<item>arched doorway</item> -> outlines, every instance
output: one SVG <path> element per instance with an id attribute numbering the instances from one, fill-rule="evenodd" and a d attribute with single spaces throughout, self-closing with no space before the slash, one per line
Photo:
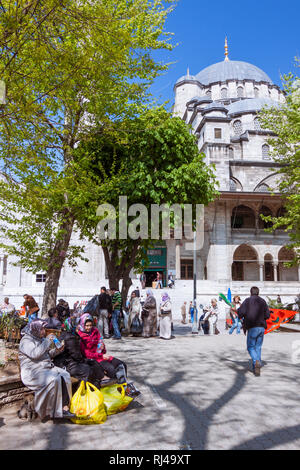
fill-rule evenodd
<path id="1" fill-rule="evenodd" d="M 285 247 L 282 247 L 279 252 L 278 255 L 278 280 L 281 281 L 298 281 L 298 268 L 297 266 L 287 267 L 286 268 L 285 263 L 292 261 L 295 257 L 293 250 L 291 250 Z"/>
<path id="2" fill-rule="evenodd" d="M 273 258 L 271 254 L 266 254 L 264 257 L 264 280 L 267 281 L 274 281 L 274 271 Z"/>
<path id="3" fill-rule="evenodd" d="M 236 248 L 233 256 L 232 271 L 232 281 L 255 281 L 259 280 L 259 270 L 258 257 L 256 252 L 254 248 L 249 245 L 243 244 Z"/>

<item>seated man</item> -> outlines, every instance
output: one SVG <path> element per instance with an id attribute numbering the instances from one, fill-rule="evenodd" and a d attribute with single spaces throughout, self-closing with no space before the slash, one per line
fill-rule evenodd
<path id="1" fill-rule="evenodd" d="M 15 309 L 15 306 L 9 303 L 9 298 L 7 297 L 5 297 L 3 302 L 0 306 L 0 310 L 1 312 L 6 314 L 10 313 L 14 313 Z"/>

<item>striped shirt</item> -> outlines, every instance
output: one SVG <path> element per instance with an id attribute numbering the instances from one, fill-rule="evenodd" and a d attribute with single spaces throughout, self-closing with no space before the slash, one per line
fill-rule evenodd
<path id="1" fill-rule="evenodd" d="M 120 309 L 121 307 L 121 301 L 122 303 L 121 295 L 119 291 L 116 291 L 112 297 L 112 301 L 113 309 Z"/>

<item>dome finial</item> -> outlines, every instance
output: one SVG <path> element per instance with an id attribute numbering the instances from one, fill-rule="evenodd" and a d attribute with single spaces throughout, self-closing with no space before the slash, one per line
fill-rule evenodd
<path id="1" fill-rule="evenodd" d="M 190 77 L 190 74 L 189 67 L 187 67 L 187 76 Z"/>
<path id="2" fill-rule="evenodd" d="M 225 59 L 223 60 L 228 61 L 229 61 L 228 54 L 228 48 L 227 35 L 225 38 Z"/>

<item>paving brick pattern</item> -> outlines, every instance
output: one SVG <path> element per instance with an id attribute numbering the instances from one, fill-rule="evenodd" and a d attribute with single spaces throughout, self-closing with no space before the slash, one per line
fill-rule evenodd
<path id="1" fill-rule="evenodd" d="M 223 334 L 213 337 L 191 334 L 191 327 L 175 324 L 176 338 L 170 341 L 156 339 L 126 338 L 119 342 L 107 340 L 108 352 L 125 360 L 128 365 L 129 375 L 143 393 L 125 412 L 110 416 L 103 425 L 82 426 L 59 420 L 42 422 L 38 419 L 32 423 L 22 422 L 16 417 L 16 407 L 0 408 L 0 426 L 1 432 L 0 449 L 66 449 L 151 450 L 208 449 L 300 449 L 300 409 L 299 405 L 300 365 L 300 355 L 297 351 L 300 336 L 296 333 L 273 333 L 266 336 L 263 348 L 264 366 L 260 377 L 255 377 L 249 370 L 249 360 L 245 345 L 245 335 Z"/>

